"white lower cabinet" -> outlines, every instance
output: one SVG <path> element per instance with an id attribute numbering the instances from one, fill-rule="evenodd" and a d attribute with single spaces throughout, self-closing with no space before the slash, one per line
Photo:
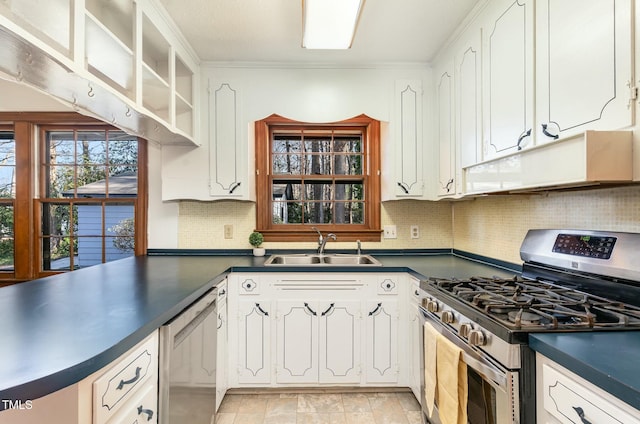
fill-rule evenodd
<path id="1" fill-rule="evenodd" d="M 237 334 L 238 338 L 238 373 L 237 378 L 239 383 L 249 383 L 262 384 L 271 382 L 271 302 L 258 299 L 243 299 L 238 302 Z"/>
<path id="2" fill-rule="evenodd" d="M 640 424 L 640 412 L 634 408 L 558 364 L 537 353 L 536 358 L 537 423 L 542 424 L 604 423 L 611 424 Z"/>
<path id="3" fill-rule="evenodd" d="M 360 329 L 361 325 L 360 302 L 331 300 L 309 302 L 301 300 L 285 300 L 277 302 L 276 335 L 276 383 L 351 383 L 356 384 L 360 382 Z"/>
<path id="4" fill-rule="evenodd" d="M 30 401 L 30 408 L 22 409 L 8 409 L 0 412 L 0 424 L 31 424 L 36 423 L 59 424 L 114 424 L 143 423 L 154 424 L 158 422 L 158 350 L 159 344 L 158 331 L 154 331 L 148 337 L 106 366 L 77 383 L 40 398 Z"/>
<path id="5" fill-rule="evenodd" d="M 367 383 L 396 383 L 398 379 L 398 333 L 399 327 L 398 304 L 397 300 L 383 300 L 366 302 L 365 312 L 366 330 L 366 343 L 365 378 Z"/>
<path id="6" fill-rule="evenodd" d="M 229 278 L 228 308 L 231 328 L 238 330 L 229 332 L 229 387 L 270 387 L 336 385 L 358 386 L 370 384 L 386 386 L 407 386 L 408 369 L 401 372 L 398 347 L 408 340 L 401 330 L 399 304 L 409 291 L 404 274 L 377 275 L 372 273 L 265 273 L 233 274 Z"/>

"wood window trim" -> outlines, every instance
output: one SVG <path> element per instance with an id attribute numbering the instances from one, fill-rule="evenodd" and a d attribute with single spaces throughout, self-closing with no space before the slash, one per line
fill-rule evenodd
<path id="1" fill-rule="evenodd" d="M 14 247 L 15 251 L 13 272 L 0 272 L 0 287 L 33 279 L 69 271 L 42 271 L 40 261 L 41 248 L 38 236 L 41 226 L 40 202 L 35 188 L 41 186 L 35 177 L 40 174 L 36 151 L 41 149 L 36 147 L 40 126 L 63 128 L 85 129 L 94 127 L 118 130 L 117 128 L 91 118 L 72 112 L 0 112 L 0 128 L 14 132 L 16 147 L 16 197 L 14 201 Z M 135 213 L 136 236 L 134 256 L 146 256 L 148 245 L 147 235 L 148 215 L 148 144 L 144 139 L 138 138 L 138 195 L 134 209 Z"/>
<path id="2" fill-rule="evenodd" d="M 310 228 L 315 226 L 324 234 L 330 232 L 337 235 L 339 241 L 381 241 L 381 219 L 380 142 L 380 122 L 365 115 L 361 115 L 340 122 L 321 124 L 298 122 L 275 114 L 255 123 L 256 161 L 256 231 L 262 232 L 266 241 L 277 241 L 296 242 L 317 241 L 318 234 Z M 271 159 L 270 144 L 270 128 L 276 126 L 337 128 L 341 126 L 361 127 L 366 138 L 366 145 L 364 152 L 366 182 L 365 187 L 365 224 L 276 224 L 272 223 L 271 200 L 271 188 L 270 163 Z"/>

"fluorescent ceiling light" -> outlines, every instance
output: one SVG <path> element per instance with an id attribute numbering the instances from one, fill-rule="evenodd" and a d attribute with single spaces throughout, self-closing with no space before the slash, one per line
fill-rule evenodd
<path id="1" fill-rule="evenodd" d="M 352 43 L 361 10 L 365 0 L 303 0 L 303 47 L 310 49 L 349 49 Z"/>

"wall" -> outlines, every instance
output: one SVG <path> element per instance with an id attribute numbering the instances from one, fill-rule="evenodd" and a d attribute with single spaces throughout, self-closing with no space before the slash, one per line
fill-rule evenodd
<path id="1" fill-rule="evenodd" d="M 178 248 L 209 249 L 249 249 L 248 236 L 255 226 L 255 204 L 251 202 L 230 201 L 206 202 L 182 201 L 180 205 L 179 215 Z M 370 242 L 362 244 L 363 249 L 401 249 L 446 248 L 451 247 L 452 234 L 451 219 L 451 207 L 448 202 L 424 202 L 412 200 L 404 200 L 382 203 L 381 218 L 383 224 L 396 224 L 398 239 L 384 239 L 380 242 Z M 316 249 L 315 243 L 282 243 L 270 242 L 263 245 L 268 249 Z M 329 252 L 332 248 L 347 249 L 355 248 L 355 242 L 342 242 L 338 239 L 335 243 L 331 240 L 327 246 Z M 418 225 L 420 229 L 420 239 L 410 239 L 410 225 Z M 227 223 L 233 225 L 233 239 L 224 239 L 224 227 Z"/>
<path id="2" fill-rule="evenodd" d="M 453 239 L 453 248 L 515 263 L 521 263 L 519 252 L 520 245 L 528 229 L 553 228 L 604 230 L 640 233 L 640 186 L 598 189 L 569 192 L 551 192 L 547 194 L 533 195 L 492 196 L 466 201 L 452 203 Z"/>
<path id="3" fill-rule="evenodd" d="M 239 94 L 239 139 L 246 140 L 246 165 L 249 182 L 241 187 L 252 188 L 254 160 L 252 150 L 253 141 L 250 131 L 253 122 L 275 113 L 288 118 L 310 122 L 333 122 L 364 114 L 387 123 L 394 125 L 394 89 L 396 80 L 430 80 L 430 70 L 422 64 L 373 67 L 333 68 L 328 65 L 283 66 L 279 65 L 238 64 L 218 65 L 204 64 L 202 70 L 202 87 L 218 87 L 222 83 L 229 83 Z M 200 148 L 165 146 L 150 153 L 149 248 L 248 248 L 244 240 L 256 222 L 251 203 L 219 201 L 209 204 L 210 163 L 209 139 L 204 137 Z M 180 182 L 181 202 L 162 202 L 162 179 Z M 236 222 L 238 236 L 230 240 L 219 239 L 224 228 L 219 223 L 222 218 Z M 430 246 L 441 247 L 450 243 L 438 235 L 434 240 L 406 241 L 411 245 L 426 243 Z M 384 164 L 393 163 L 392 141 L 390 136 L 382 141 L 385 152 Z M 421 212 L 414 215 L 399 215 L 413 223 L 425 222 L 425 230 L 431 230 Z M 394 241 L 385 241 L 385 248 L 393 246 L 405 247 L 404 235 Z M 210 122 L 206 115 L 201 118 L 201 134 L 208 134 Z M 206 112 L 209 106 L 207 96 L 203 95 L 202 110 Z M 387 167 L 382 169 L 383 179 L 394 171 Z M 438 229 L 451 220 L 439 218 Z M 423 119 L 427 120 L 428 109 L 424 106 Z M 442 211 L 443 206 L 426 207 Z M 391 213 L 390 222 L 397 218 L 395 213 Z M 206 230 L 199 234 L 198 227 Z M 394 134 L 391 127 L 387 134 Z M 406 227 L 406 239 L 410 240 Z"/>

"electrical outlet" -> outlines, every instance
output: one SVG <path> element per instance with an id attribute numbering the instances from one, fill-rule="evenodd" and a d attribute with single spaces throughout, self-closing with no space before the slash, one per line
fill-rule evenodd
<path id="1" fill-rule="evenodd" d="M 383 228 L 383 234 L 385 239 L 396 239 L 397 237 L 397 230 L 395 225 L 385 225 Z"/>
<path id="2" fill-rule="evenodd" d="M 227 239 L 232 239 L 233 237 L 233 225 L 229 224 L 225 224 L 224 227 L 224 238 Z"/>
<path id="3" fill-rule="evenodd" d="M 411 239 L 418 239 L 420 236 L 419 226 L 417 225 L 411 225 L 410 228 L 410 235 Z"/>

